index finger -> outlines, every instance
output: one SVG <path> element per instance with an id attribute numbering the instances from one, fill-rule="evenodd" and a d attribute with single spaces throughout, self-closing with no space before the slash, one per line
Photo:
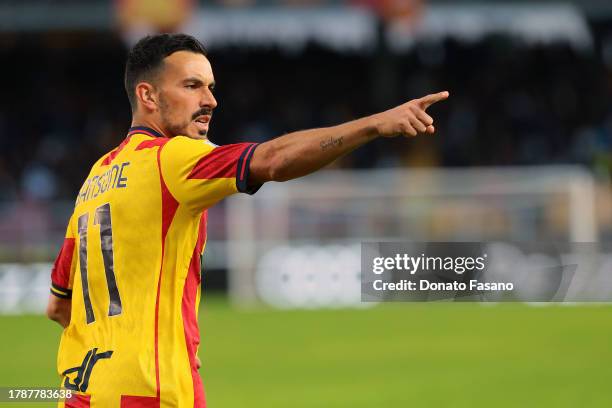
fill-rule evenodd
<path id="1" fill-rule="evenodd" d="M 448 91 L 445 91 L 434 94 L 431 94 L 423 97 L 418 100 L 424 110 L 428 108 L 435 103 L 439 102 L 448 98 L 449 97 L 449 93 Z"/>

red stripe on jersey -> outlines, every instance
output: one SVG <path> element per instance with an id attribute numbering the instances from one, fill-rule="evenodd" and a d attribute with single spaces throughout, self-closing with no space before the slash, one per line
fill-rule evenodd
<path id="1" fill-rule="evenodd" d="M 155 138 L 157 139 L 150 140 L 146 140 L 142 142 L 137 146 L 135 150 L 139 150 L 156 147 L 157 146 L 162 146 L 170 140 L 169 138 Z M 137 132 L 140 133 L 145 133 L 143 132 Z"/>
<path id="2" fill-rule="evenodd" d="M 90 400 L 91 396 L 89 395 L 85 395 L 73 394 L 70 398 L 65 400 L 65 405 L 63 405 L 67 408 L 89 408 L 90 406 Z"/>
<path id="3" fill-rule="evenodd" d="M 156 376 L 157 398 L 160 398 L 159 356 L 159 341 L 158 337 L 159 329 L 159 303 L 163 265 L 163 261 L 165 253 L 165 241 L 168 230 L 173 219 L 179 204 L 177 200 L 171 194 L 166 185 L 161 171 L 160 156 L 163 145 L 171 139 L 155 139 L 163 141 L 160 145 L 157 154 L 157 160 L 160 179 L 162 210 L 162 227 L 161 234 L 162 254 L 157 289 L 155 311 L 155 364 Z"/>
<path id="4" fill-rule="evenodd" d="M 160 408 L 160 399 L 157 397 L 135 396 L 131 396 L 121 395 L 120 408 Z"/>
<path id="5" fill-rule="evenodd" d="M 205 408 L 206 406 L 203 385 L 198 370 L 196 360 L 196 353 L 200 340 L 199 330 L 196 315 L 196 303 L 197 291 L 201 281 L 201 266 L 200 259 L 206 238 L 207 211 L 204 211 L 200 219 L 198 237 L 191 260 L 186 280 L 185 281 L 182 300 L 182 313 L 186 345 L 190 364 L 193 384 L 194 398 L 194 407 L 199 408 Z"/>
<path id="6" fill-rule="evenodd" d="M 203 179 L 228 178 L 235 177 L 238 161 L 241 154 L 244 150 L 248 143 L 240 143 L 216 147 L 211 152 L 200 159 L 189 174 L 188 179 Z"/>
<path id="7" fill-rule="evenodd" d="M 129 134 L 124 140 L 117 148 L 110 152 L 108 156 L 102 161 L 101 165 L 109 165 L 127 144 L 129 142 L 131 135 Z"/>
<path id="8" fill-rule="evenodd" d="M 71 266 L 74 252 L 75 240 L 74 238 L 65 238 L 62 246 L 55 261 L 52 269 L 51 278 L 52 283 L 62 288 L 68 288 L 69 284 Z"/>

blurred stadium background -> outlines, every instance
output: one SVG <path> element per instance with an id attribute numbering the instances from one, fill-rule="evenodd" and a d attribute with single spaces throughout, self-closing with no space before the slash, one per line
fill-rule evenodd
<path id="1" fill-rule="evenodd" d="M 74 198 L 93 161 L 121 142 L 130 123 L 130 109 L 122 86 L 125 55 L 130 45 L 144 33 L 179 30 L 197 36 L 208 47 L 216 78 L 218 104 L 210 137 L 216 144 L 264 140 L 291 131 L 337 123 L 385 109 L 430 92 L 451 90 L 452 99 L 432 109 L 438 133 L 435 137 L 377 141 L 334 163 L 328 170 L 291 183 L 266 185 L 255 197 L 233 197 L 210 210 L 201 319 L 203 375 L 211 407 L 509 406 L 612 406 L 612 393 L 604 382 L 612 373 L 610 305 L 561 306 L 448 304 L 368 305 L 359 304 L 359 242 L 371 240 L 452 241 L 550 241 L 599 243 L 603 255 L 595 273 L 607 280 L 612 272 L 612 2 L 601 0 L 564 1 L 284 0 L 29 0 L 0 2 L 0 54 L 2 59 L 0 128 L 0 386 L 57 385 L 54 364 L 60 330 L 41 315 L 47 302 L 50 266 L 61 243 Z"/>

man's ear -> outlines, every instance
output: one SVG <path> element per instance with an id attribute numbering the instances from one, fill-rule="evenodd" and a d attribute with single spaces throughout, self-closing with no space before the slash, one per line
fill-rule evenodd
<path id="1" fill-rule="evenodd" d="M 158 106 L 157 94 L 153 85 L 147 82 L 141 82 L 136 85 L 135 92 L 136 98 L 141 106 L 148 110 L 153 111 L 157 110 Z"/>

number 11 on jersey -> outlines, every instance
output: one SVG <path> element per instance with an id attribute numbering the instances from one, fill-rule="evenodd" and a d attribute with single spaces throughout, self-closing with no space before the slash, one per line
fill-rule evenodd
<path id="1" fill-rule="evenodd" d="M 93 225 L 99 225 L 100 231 L 100 235 L 101 249 L 110 301 L 109 307 L 108 316 L 113 316 L 121 314 L 122 309 L 121 301 L 116 281 L 114 269 L 112 228 L 111 217 L 110 204 L 106 203 L 95 210 Z M 89 213 L 85 213 L 78 218 L 79 248 L 80 270 L 86 315 L 86 319 L 88 324 L 95 322 L 95 316 L 91 301 L 88 280 L 87 255 L 87 237 L 88 231 Z"/>

